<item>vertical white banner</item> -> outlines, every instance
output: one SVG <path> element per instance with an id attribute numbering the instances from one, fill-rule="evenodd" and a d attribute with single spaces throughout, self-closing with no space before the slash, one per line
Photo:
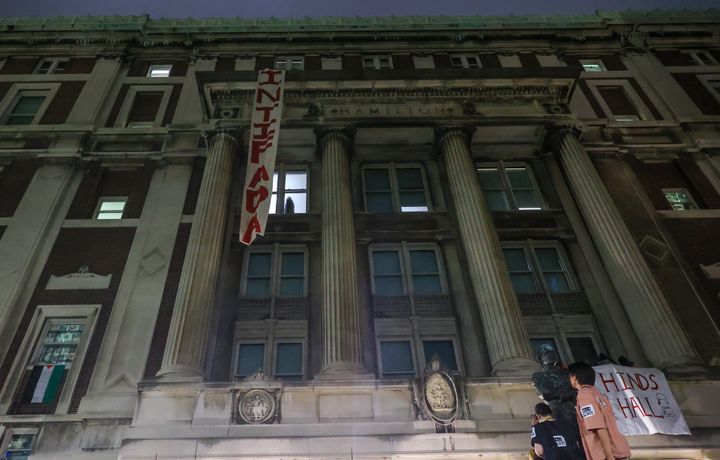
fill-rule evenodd
<path id="1" fill-rule="evenodd" d="M 247 168 L 243 196 L 239 235 L 241 244 L 250 245 L 258 235 L 263 235 L 265 230 L 270 206 L 272 191 L 272 182 L 279 138 L 284 92 L 285 71 L 265 69 L 259 72 L 258 80 L 255 94 L 249 140 Z"/>

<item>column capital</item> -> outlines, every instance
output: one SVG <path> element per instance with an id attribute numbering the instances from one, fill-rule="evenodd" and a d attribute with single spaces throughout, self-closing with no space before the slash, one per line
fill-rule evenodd
<path id="1" fill-rule="evenodd" d="M 567 122 L 552 122 L 545 125 L 545 144 L 550 146 L 566 134 L 572 133 L 579 139 L 585 127 L 585 126 L 579 123 Z"/>
<path id="2" fill-rule="evenodd" d="M 214 138 L 219 135 L 223 135 L 227 136 L 233 140 L 234 142 L 239 144 L 240 140 L 242 139 L 243 129 L 239 127 L 216 127 L 204 129 L 200 134 L 205 138 L 208 143 Z"/>
<path id="3" fill-rule="evenodd" d="M 469 145 L 476 128 L 474 125 L 466 124 L 458 124 L 454 125 L 439 125 L 434 128 L 435 134 L 435 140 L 436 144 L 440 145 L 450 136 L 461 136 L 466 145 Z"/>
<path id="4" fill-rule="evenodd" d="M 317 144 L 319 151 L 322 151 L 323 146 L 327 141 L 331 137 L 339 139 L 344 143 L 349 151 L 352 145 L 357 128 L 351 125 L 340 125 L 338 126 L 326 126 L 316 127 L 314 130 L 317 140 Z"/>

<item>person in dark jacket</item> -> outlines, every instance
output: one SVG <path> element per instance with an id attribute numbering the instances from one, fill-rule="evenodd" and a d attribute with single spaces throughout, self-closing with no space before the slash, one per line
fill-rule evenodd
<path id="1" fill-rule="evenodd" d="M 585 456 L 576 427 L 561 420 L 555 420 L 552 416 L 551 408 L 545 403 L 540 403 L 535 406 L 535 414 L 533 418 L 533 425 L 531 433 L 531 442 L 536 458 L 541 458 L 544 460 L 584 460 Z"/>

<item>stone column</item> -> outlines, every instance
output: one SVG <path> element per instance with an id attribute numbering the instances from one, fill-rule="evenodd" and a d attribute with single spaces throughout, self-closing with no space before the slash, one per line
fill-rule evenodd
<path id="1" fill-rule="evenodd" d="M 238 149 L 238 137 L 234 130 L 218 129 L 207 132 L 209 149 L 178 289 L 161 369 L 157 375 L 170 379 L 202 378 L 204 374 L 204 361 L 208 332 L 214 300 L 217 277 L 219 271 L 233 171 L 233 161 Z"/>
<path id="2" fill-rule="evenodd" d="M 518 303 L 505 264 L 499 241 L 481 189 L 469 147 L 472 130 L 466 127 L 449 127 L 438 129 L 436 135 L 446 165 L 449 187 L 452 195 L 460 235 L 464 249 L 476 302 L 479 307 L 493 375 L 525 375 L 539 367 L 534 360 Z"/>
<path id="3" fill-rule="evenodd" d="M 348 128 L 331 128 L 317 131 L 319 148 L 322 162 L 322 234 L 321 238 L 322 256 L 322 274 L 323 368 L 318 378 L 355 378 L 368 376 L 362 364 L 362 341 L 361 336 L 354 222 L 350 173 L 350 164 L 353 130 Z"/>
<path id="4" fill-rule="evenodd" d="M 682 370 L 700 362 L 696 354 L 673 314 L 669 305 L 652 274 L 599 175 L 576 135 L 571 129 L 561 128 L 548 136 L 548 144 L 558 155 L 578 205 L 608 273 L 620 297 L 630 321 L 640 341 L 647 356 L 656 367 L 672 370 Z"/>

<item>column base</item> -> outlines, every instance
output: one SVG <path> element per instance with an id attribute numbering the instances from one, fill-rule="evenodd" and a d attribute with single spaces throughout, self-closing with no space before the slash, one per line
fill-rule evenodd
<path id="1" fill-rule="evenodd" d="M 523 358 L 508 358 L 495 364 L 492 369 L 492 375 L 500 377 L 526 376 L 530 377 L 536 371 L 540 370 L 540 365 L 536 362 L 532 360 Z"/>
<path id="2" fill-rule="evenodd" d="M 656 366 L 661 369 L 667 374 L 671 376 L 686 376 L 694 374 L 704 374 L 708 372 L 708 370 L 697 356 L 680 356 L 663 362 Z"/>
<path id="3" fill-rule="evenodd" d="M 165 382 L 202 382 L 204 379 L 204 373 L 198 369 L 193 367 L 177 364 L 165 366 L 160 369 L 156 375 L 158 381 Z"/>
<path id="4" fill-rule="evenodd" d="M 315 376 L 315 380 L 375 380 L 375 374 L 369 372 L 361 365 L 359 363 L 346 361 L 336 361 L 323 368 L 319 374 Z"/>

